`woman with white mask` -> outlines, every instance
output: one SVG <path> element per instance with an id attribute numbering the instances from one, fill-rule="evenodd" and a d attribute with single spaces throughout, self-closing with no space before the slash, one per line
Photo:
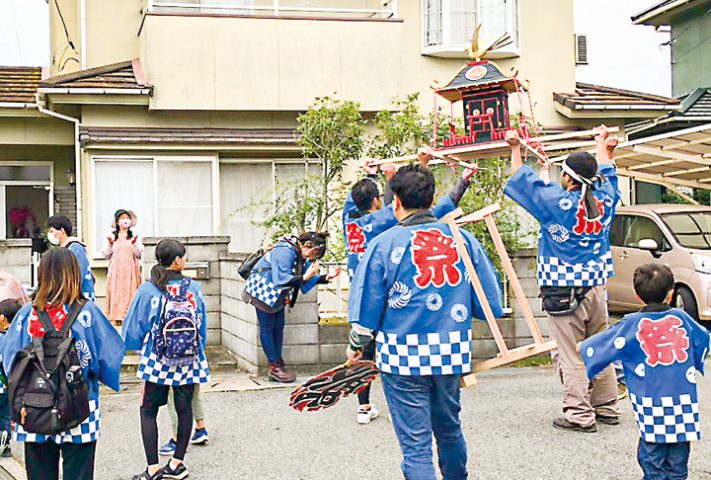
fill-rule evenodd
<path id="1" fill-rule="evenodd" d="M 106 243 L 103 253 L 104 258 L 110 261 L 108 271 L 107 294 L 107 316 L 114 325 L 120 325 L 127 312 L 132 300 L 142 281 L 140 269 L 140 264 L 144 248 L 138 236 L 131 229 L 137 224 L 137 217 L 132 211 L 120 209 L 115 212 L 112 224 L 113 231 L 106 239 Z"/>

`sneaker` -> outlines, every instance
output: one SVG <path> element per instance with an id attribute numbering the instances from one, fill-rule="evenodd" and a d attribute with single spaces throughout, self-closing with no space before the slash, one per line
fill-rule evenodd
<path id="1" fill-rule="evenodd" d="M 164 456 L 171 456 L 175 453 L 177 446 L 175 440 L 171 438 L 168 442 L 159 449 L 159 455 Z"/>
<path id="2" fill-rule="evenodd" d="M 194 433 L 190 441 L 190 443 L 195 445 L 199 444 L 203 444 L 208 442 L 208 432 L 205 427 L 201 429 L 195 429 Z"/>
<path id="3" fill-rule="evenodd" d="M 553 422 L 553 426 L 559 429 L 573 431 L 588 433 L 592 433 L 597 432 L 596 424 L 593 423 L 590 427 L 583 427 L 568 421 L 564 418 L 560 417 L 561 418 L 556 418 Z"/>
<path id="4" fill-rule="evenodd" d="M 184 463 L 180 463 L 174 470 L 171 466 L 170 460 L 163 469 L 163 478 L 168 479 L 172 479 L 181 480 L 187 478 L 189 475 L 187 468 Z"/>
<path id="5" fill-rule="evenodd" d="M 147 470 L 145 470 L 139 474 L 133 476 L 132 480 L 164 480 L 164 474 L 163 469 L 159 469 L 154 475 L 150 475 Z"/>
<path id="6" fill-rule="evenodd" d="M 10 444 L 7 444 L 2 451 L 2 452 L 0 455 L 3 458 L 9 458 L 13 456 Z"/>
<path id="7" fill-rule="evenodd" d="M 619 425 L 620 421 L 619 417 L 610 416 L 596 415 L 596 421 L 600 422 L 607 425 Z"/>
<path id="8" fill-rule="evenodd" d="M 357 423 L 363 425 L 367 424 L 378 417 L 379 413 L 377 409 L 373 406 L 369 407 L 371 409 L 359 408 L 357 418 Z"/>

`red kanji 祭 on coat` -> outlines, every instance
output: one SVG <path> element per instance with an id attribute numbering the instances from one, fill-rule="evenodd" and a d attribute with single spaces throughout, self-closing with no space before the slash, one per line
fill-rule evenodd
<path id="1" fill-rule="evenodd" d="M 437 229 L 429 229 L 414 232 L 412 240 L 412 259 L 417 271 L 415 282 L 420 288 L 424 288 L 432 284 L 437 287 L 441 287 L 446 283 L 452 286 L 458 285 L 461 280 L 461 273 L 456 265 L 459 261 L 459 254 L 454 243 L 454 239 Z"/>
<path id="2" fill-rule="evenodd" d="M 581 199 L 576 215 L 577 222 L 573 230 L 577 235 L 588 234 L 599 234 L 603 228 L 601 221 L 603 219 L 605 212 L 605 208 L 604 201 L 596 200 L 597 205 L 600 213 L 596 219 L 591 220 L 586 217 L 584 203 L 584 199 Z"/>
<path id="3" fill-rule="evenodd" d="M 654 320 L 646 318 L 640 321 L 637 336 L 640 345 L 647 357 L 646 363 L 651 366 L 662 365 L 670 365 L 676 362 L 684 363 L 688 358 L 689 339 L 686 331 L 683 327 L 680 319 L 673 316 L 668 316 L 658 320 Z"/>
<path id="4" fill-rule="evenodd" d="M 365 252 L 365 247 L 366 237 L 363 228 L 356 223 L 348 223 L 346 227 L 346 232 L 348 244 L 348 251 L 351 253 L 360 253 Z"/>

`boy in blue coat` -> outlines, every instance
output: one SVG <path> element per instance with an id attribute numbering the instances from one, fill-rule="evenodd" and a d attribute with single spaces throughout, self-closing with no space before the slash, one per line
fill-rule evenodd
<path id="1" fill-rule="evenodd" d="M 385 194 L 386 205 L 377 180 L 378 167 L 366 164 L 365 169 L 368 175 L 354 185 L 343 208 L 343 229 L 348 258 L 348 274 L 351 281 L 359 264 L 371 241 L 380 234 L 397 225 L 398 221 L 393 208 Z M 439 219 L 454 210 L 469 187 L 471 178 L 477 171 L 473 169 L 465 169 L 460 182 L 449 194 L 442 197 L 431 209 L 433 216 Z M 358 394 L 359 406 L 357 420 L 358 424 L 366 424 L 378 417 L 379 412 L 370 402 L 370 386 Z M 371 342 L 364 347 L 363 360 L 373 360 L 375 356 L 375 344 Z M 380 169 L 384 172 L 388 183 L 392 180 L 395 170 L 393 165 L 383 165 Z M 432 156 L 424 150 L 418 156 L 419 164 L 425 169 Z"/>
<path id="2" fill-rule="evenodd" d="M 622 362 L 632 407 L 641 433 L 638 448 L 638 461 L 644 473 L 644 480 L 674 480 L 687 478 L 690 441 L 700 440 L 699 408 L 696 383 L 696 371 L 703 373 L 705 359 L 709 351 L 710 333 L 682 310 L 668 306 L 674 291 L 674 278 L 670 268 L 660 264 L 648 264 L 637 269 L 634 274 L 634 290 L 645 306 L 640 312 L 626 315 L 619 323 L 580 343 L 580 351 L 587 370 L 588 378 L 592 379 L 612 362 L 618 360 Z"/>
<path id="3" fill-rule="evenodd" d="M 449 228 L 435 218 L 430 209 L 433 202 L 435 183 L 432 173 L 419 165 L 408 165 L 398 171 L 390 184 L 394 193 L 394 213 L 400 223 L 372 240 L 353 278 L 347 316 L 352 325 L 347 359 L 353 362 L 362 356 L 362 349 L 375 335 L 377 365 L 382 374 L 383 388 L 403 455 L 402 469 L 405 477 L 411 480 L 435 480 L 435 474 L 432 456 L 432 434 L 437 440 L 440 470 L 447 480 L 467 479 L 467 450 L 459 419 L 461 375 L 471 372 L 472 318 L 485 318 Z M 467 232 L 463 231 L 465 242 L 494 314 L 502 316 L 501 289 L 496 271 L 477 240 Z"/>
<path id="4" fill-rule="evenodd" d="M 95 279 L 91 267 L 86 247 L 79 238 L 72 236 L 73 226 L 70 220 L 64 216 L 59 215 L 48 218 L 48 226 L 47 239 L 52 245 L 59 246 L 66 248 L 74 254 L 79 263 L 82 279 L 82 292 L 87 300 L 95 301 Z"/>

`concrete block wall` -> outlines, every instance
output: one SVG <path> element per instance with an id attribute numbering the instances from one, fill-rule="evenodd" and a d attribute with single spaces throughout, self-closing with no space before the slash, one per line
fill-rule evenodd
<path id="1" fill-rule="evenodd" d="M 0 240 L 0 269 L 14 276 L 23 284 L 27 286 L 31 283 L 31 239 L 9 239 L 7 240 Z"/>
<path id="2" fill-rule="evenodd" d="M 208 345 L 220 345 L 222 332 L 221 324 L 222 320 L 222 306 L 221 265 L 219 259 L 220 254 L 227 252 L 230 237 L 173 237 L 185 244 L 188 252 L 188 263 L 205 262 L 209 264 L 209 280 L 197 280 L 201 285 L 207 310 L 208 332 L 207 341 Z M 143 259 L 143 273 L 146 278 L 150 277 L 151 269 L 155 263 L 155 247 L 162 238 L 146 237 L 143 241 L 145 248 Z"/>
<path id="3" fill-rule="evenodd" d="M 236 253 L 222 253 L 220 257 L 222 280 L 222 343 L 237 359 L 239 366 L 247 371 L 254 372 L 266 369 L 268 363 L 260 344 L 258 324 L 255 308 L 242 301 L 241 296 L 245 281 L 239 276 L 237 271 L 246 254 Z M 325 364 L 321 357 L 320 330 L 316 290 L 301 296 L 293 309 L 286 307 L 286 325 L 283 352 L 284 360 L 289 366 L 298 371 L 313 371 Z"/>
<path id="4" fill-rule="evenodd" d="M 54 193 L 56 201 L 55 206 L 55 215 L 63 215 L 69 218 L 74 226 L 77 224 L 76 214 L 77 212 L 76 197 L 76 189 L 72 186 L 55 186 Z"/>

